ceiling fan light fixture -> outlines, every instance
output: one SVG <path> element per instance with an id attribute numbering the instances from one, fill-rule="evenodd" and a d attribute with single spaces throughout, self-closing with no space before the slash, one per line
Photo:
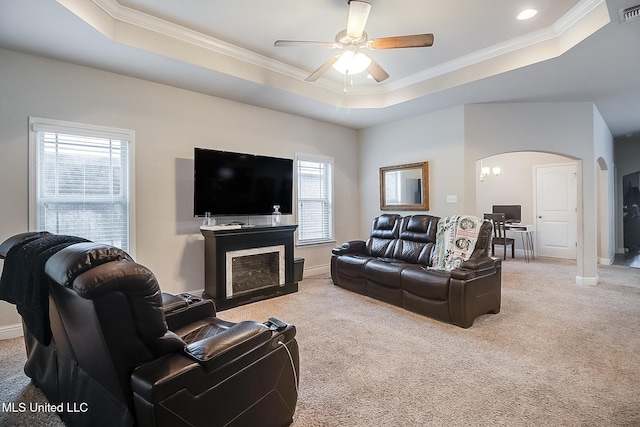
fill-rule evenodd
<path id="1" fill-rule="evenodd" d="M 535 9 L 525 9 L 517 15 L 517 19 L 520 20 L 527 20 L 532 18 L 537 14 L 537 10 Z"/>
<path id="2" fill-rule="evenodd" d="M 346 0 L 349 7 L 349 12 L 347 28 L 337 33 L 335 37 L 335 43 L 298 40 L 276 40 L 273 46 L 284 46 L 309 45 L 341 50 L 343 53 L 334 56 L 325 62 L 308 76 L 305 81 L 314 82 L 330 69 L 333 68 L 345 76 L 345 94 L 347 80 L 346 76 L 360 74 L 366 70 L 370 78 L 379 83 L 389 78 L 389 74 L 371 57 L 358 51 L 365 48 L 373 50 L 424 47 L 429 47 L 433 45 L 434 35 L 430 33 L 408 35 L 377 38 L 369 42 L 367 33 L 364 31 L 371 8 L 370 0 Z M 350 82 L 353 86 L 353 77 Z"/>
<path id="3" fill-rule="evenodd" d="M 371 63 L 371 58 L 362 52 L 355 53 L 351 50 L 346 50 L 332 66 L 337 71 L 344 75 L 351 75 L 358 74 L 366 70 Z"/>

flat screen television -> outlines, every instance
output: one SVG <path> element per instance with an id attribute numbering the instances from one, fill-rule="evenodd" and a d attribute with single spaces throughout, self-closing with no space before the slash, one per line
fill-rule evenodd
<path id="1" fill-rule="evenodd" d="M 194 148 L 194 216 L 204 216 L 206 212 L 216 215 L 264 215 L 273 213 L 273 205 L 280 205 L 280 213 L 292 214 L 293 168 L 293 159 L 287 159 L 199 148 Z"/>

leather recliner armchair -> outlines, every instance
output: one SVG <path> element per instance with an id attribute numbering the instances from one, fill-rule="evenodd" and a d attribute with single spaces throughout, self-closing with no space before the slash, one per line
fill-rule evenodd
<path id="1" fill-rule="evenodd" d="M 217 318 L 213 301 L 162 294 L 153 273 L 118 248 L 86 241 L 58 247 L 43 265 L 51 339 L 32 333 L 33 327 L 24 327 L 27 356 L 25 372 L 43 392 L 51 404 L 61 409 L 59 414 L 66 425 L 117 426 L 201 426 L 244 425 L 283 426 L 291 423 L 297 401 L 299 358 L 294 325 L 247 321 L 232 323 Z M 16 259 L 11 253 L 54 236 L 45 232 L 17 234 L 0 245 L 0 257 L 5 259 L 3 270 L 3 298 L 6 294 L 4 280 Z M 30 311 L 17 304 L 24 319 Z"/>

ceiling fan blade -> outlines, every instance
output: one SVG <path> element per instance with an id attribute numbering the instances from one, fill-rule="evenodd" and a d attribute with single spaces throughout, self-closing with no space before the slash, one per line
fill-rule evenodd
<path id="1" fill-rule="evenodd" d="M 316 81 L 317 79 L 327 71 L 336 63 L 340 56 L 341 55 L 336 55 L 327 61 L 317 69 L 305 79 L 305 81 L 312 82 Z"/>
<path id="2" fill-rule="evenodd" d="M 325 48 L 333 49 L 342 47 L 341 43 L 331 42 L 312 41 L 294 40 L 277 40 L 274 42 L 274 46 L 279 47 L 285 47 L 308 46 L 315 46 Z"/>
<path id="3" fill-rule="evenodd" d="M 380 82 L 386 80 L 389 76 L 389 74 L 376 62 L 372 59 L 367 71 L 372 78 L 378 82 Z"/>
<path id="4" fill-rule="evenodd" d="M 368 41 L 366 46 L 370 49 L 391 49 L 400 48 L 423 47 L 429 47 L 433 45 L 434 41 L 434 35 L 431 33 L 427 34 L 422 34 L 402 36 L 379 38 Z"/>
<path id="5" fill-rule="evenodd" d="M 348 36 L 356 40 L 361 38 L 371 9 L 371 4 L 363 1 L 355 0 L 351 0 L 349 3 L 350 8 L 348 17 L 347 30 L 346 32 Z"/>

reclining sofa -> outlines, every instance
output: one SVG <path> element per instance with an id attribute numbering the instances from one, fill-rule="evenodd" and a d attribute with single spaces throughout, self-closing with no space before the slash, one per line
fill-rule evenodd
<path id="1" fill-rule="evenodd" d="M 283 426 L 291 423 L 297 401 L 299 357 L 295 326 L 281 322 L 228 322 L 218 318 L 212 301 L 186 295 L 163 294 L 152 272 L 133 261 L 125 251 L 107 245 L 42 232 L 18 234 L 0 244 L 0 255 L 4 260 L 0 293 L 2 298 L 16 304 L 23 320 L 27 359 L 24 370 L 68 426 Z"/>
<path id="2" fill-rule="evenodd" d="M 499 313 L 501 301 L 501 260 L 487 256 L 493 227 L 490 222 L 479 221 L 475 223 L 469 222 L 470 227 L 480 227 L 476 232 L 477 239 L 474 248 L 462 247 L 471 253 L 467 260 L 457 259 L 446 268 L 435 268 L 434 262 L 437 255 L 436 238 L 445 239 L 444 235 L 437 235 L 440 218 L 427 215 L 415 215 L 403 217 L 396 214 L 383 214 L 373 220 L 370 238 L 365 241 L 349 241 L 332 250 L 331 267 L 331 277 L 335 285 L 406 309 L 429 317 L 465 328 L 470 327 L 478 316 L 488 313 Z M 444 256 L 452 255 L 445 243 L 441 242 Z M 470 241 L 466 238 L 457 240 L 452 244 L 465 245 Z"/>

